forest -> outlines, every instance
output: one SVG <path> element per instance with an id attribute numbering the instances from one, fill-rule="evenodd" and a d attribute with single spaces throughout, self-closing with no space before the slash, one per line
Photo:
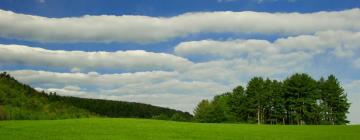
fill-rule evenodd
<path id="1" fill-rule="evenodd" d="M 60 96 L 53 92 L 50 93 L 40 92 L 25 84 L 19 82 L 8 74 L 4 72 L 0 74 L 0 120 L 23 120 L 28 119 L 32 120 L 45 119 L 65 119 L 74 118 L 97 117 L 111 117 L 116 118 L 120 117 L 143 118 L 148 118 L 179 121 L 189 121 L 192 119 L 192 115 L 188 113 L 172 109 L 145 104 L 132 102 L 116 101 L 97 99 L 90 99 L 75 97 Z"/>
<path id="2" fill-rule="evenodd" d="M 327 79 L 321 77 L 319 80 L 315 80 L 307 74 L 294 74 L 282 81 L 267 79 L 260 77 L 254 77 L 247 83 L 246 88 L 242 86 L 238 86 L 230 92 L 215 96 L 212 100 L 203 100 L 199 103 L 194 111 L 195 116 L 194 117 L 195 121 L 200 122 L 214 123 L 225 122 L 254 123 L 261 124 L 294 124 L 301 125 L 305 124 L 318 125 L 340 125 L 349 123 L 346 117 L 350 105 L 347 100 L 346 94 L 340 83 L 334 75 L 328 76 Z"/>
<path id="3" fill-rule="evenodd" d="M 0 120 L 46 119 L 62 119 L 73 118 L 96 117 L 111 117 L 116 118 L 120 117 L 145 118 L 180 121 L 189 121 L 209 123 L 220 123 L 224 122 L 235 123 L 279 124 L 296 124 L 301 125 L 305 124 L 320 125 L 341 125 L 350 122 L 345 118 L 351 103 L 348 103 L 346 93 L 335 76 L 331 75 L 326 78 L 322 78 L 315 80 L 307 74 L 294 74 L 282 81 L 267 79 L 260 77 L 254 77 L 247 83 L 246 87 L 238 86 L 231 92 L 224 93 L 216 96 L 211 100 L 202 100 L 197 106 L 194 111 L 194 116 L 189 113 L 172 109 L 139 103 L 98 99 L 92 99 L 73 97 L 60 96 L 53 92 L 48 93 L 40 92 L 25 84 L 22 84 L 6 73 L 0 73 Z"/>

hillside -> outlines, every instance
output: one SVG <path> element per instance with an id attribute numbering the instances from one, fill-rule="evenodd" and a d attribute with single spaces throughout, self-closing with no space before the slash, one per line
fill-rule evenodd
<path id="1" fill-rule="evenodd" d="M 77 140 L 101 140 L 105 139 L 110 140 L 190 140 L 209 140 L 213 139 L 220 140 L 237 140 L 241 139 L 250 140 L 337 140 L 357 140 L 360 135 L 360 126 L 316 126 L 308 125 L 304 126 L 294 125 L 262 125 L 240 124 L 220 124 L 192 123 L 167 121 L 136 119 L 128 119 L 120 118 L 116 119 L 102 118 L 92 118 L 90 119 L 50 120 L 32 121 L 0 121 L 0 139 L 25 140 L 43 140 L 41 139 L 64 140 L 70 139 Z"/>
<path id="2" fill-rule="evenodd" d="M 193 117 L 188 113 L 183 112 L 167 108 L 159 107 L 146 104 L 120 101 L 115 101 L 96 99 L 90 99 L 74 97 L 68 97 L 56 95 L 56 93 L 52 93 L 48 94 L 44 92 L 39 92 L 27 85 L 21 83 L 6 73 L 0 73 L 0 119 L 14 119 L 18 120 L 25 119 L 57 119 L 78 118 L 95 116 L 108 117 L 125 117 L 144 118 L 167 119 L 182 121 L 189 121 Z"/>
<path id="3" fill-rule="evenodd" d="M 16 120 L 23 119 L 60 119 L 73 118 L 88 117 L 92 115 L 89 111 L 72 106 L 58 101 L 54 102 L 50 101 L 47 94 L 43 92 L 39 92 L 28 86 L 24 84 L 20 83 L 9 75 L 5 73 L 1 73 L 0 76 L 0 119 L 18 119 Z"/>

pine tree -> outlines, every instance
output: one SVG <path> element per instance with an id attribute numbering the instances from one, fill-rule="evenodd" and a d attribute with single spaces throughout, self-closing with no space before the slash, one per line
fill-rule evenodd
<path id="1" fill-rule="evenodd" d="M 328 123 L 335 124 L 345 124 L 349 122 L 346 118 L 346 113 L 348 113 L 348 110 L 350 105 L 347 100 L 346 93 L 345 95 L 344 90 L 340 85 L 340 84 L 334 75 L 330 75 L 327 80 L 322 82 L 320 90 L 321 92 L 321 96 L 323 101 L 324 106 L 326 109 L 324 114 L 326 114 L 326 120 L 330 122 Z"/>
<path id="2" fill-rule="evenodd" d="M 284 94 L 282 90 L 282 83 L 275 80 L 271 81 L 267 81 L 270 82 L 270 87 L 267 89 L 269 90 L 267 106 L 268 114 L 268 119 L 270 122 L 270 124 L 285 124 L 285 110 L 286 112 L 285 103 Z"/>
<path id="3" fill-rule="evenodd" d="M 264 108 L 266 100 L 265 96 L 264 95 L 264 80 L 260 77 L 253 77 L 249 82 L 246 89 L 246 93 L 249 104 L 249 108 L 250 116 L 252 116 L 253 120 L 256 120 L 257 124 L 259 124 L 263 123 L 262 120 L 263 113 L 265 108 Z"/>
<path id="4" fill-rule="evenodd" d="M 230 110 L 233 114 L 235 117 L 236 121 L 241 122 L 247 122 L 248 120 L 248 104 L 247 99 L 246 97 L 244 88 L 241 86 L 237 86 L 237 87 L 233 89 L 233 91 L 230 96 L 229 99 L 228 105 L 230 106 Z"/>
<path id="5" fill-rule="evenodd" d="M 311 113 L 317 108 L 316 100 L 317 101 L 318 94 L 317 85 L 316 81 L 306 74 L 294 74 L 289 78 L 284 81 L 284 89 L 286 101 L 287 112 L 288 122 L 291 124 L 304 124 L 307 122 L 311 122 L 315 117 L 315 113 Z"/>

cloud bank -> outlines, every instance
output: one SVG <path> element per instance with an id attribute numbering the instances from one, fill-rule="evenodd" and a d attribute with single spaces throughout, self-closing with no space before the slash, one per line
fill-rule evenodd
<path id="1" fill-rule="evenodd" d="M 318 31 L 335 30 L 347 30 L 360 31 L 360 9 L 352 9 L 348 10 L 327 12 L 303 13 L 278 13 L 256 12 L 244 11 L 246 12 L 233 12 L 229 11 L 219 12 L 210 12 L 188 13 L 172 17 L 156 17 L 129 15 L 116 16 L 114 15 L 103 15 L 95 16 L 87 15 L 79 17 L 50 18 L 32 15 L 21 14 L 8 11 L 0 10 L 0 37 L 46 42 L 125 42 L 146 43 L 164 41 L 172 38 L 184 36 L 191 34 L 204 33 L 212 32 L 217 33 L 258 34 L 277 34 L 288 35 L 311 34 Z"/>
<path id="2" fill-rule="evenodd" d="M 163 53 L 158 53 L 148 52 L 141 50 L 122 51 L 110 52 L 99 51 L 99 52 L 72 51 L 54 50 L 48 50 L 40 48 L 32 47 L 21 45 L 8 45 L 0 44 L 0 63 L 5 64 L 19 64 L 33 66 L 63 67 L 71 69 L 80 71 L 83 69 L 91 70 L 98 69 L 112 69 L 129 71 L 160 70 L 172 70 L 181 69 L 193 63 L 184 58 L 169 54 Z"/>

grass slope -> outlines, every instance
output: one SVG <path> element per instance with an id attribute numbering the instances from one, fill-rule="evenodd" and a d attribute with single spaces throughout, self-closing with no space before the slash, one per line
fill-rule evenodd
<path id="1" fill-rule="evenodd" d="M 40 140 L 44 139 L 49 140 L 132 140 L 162 140 L 166 139 L 170 140 L 179 139 L 189 140 L 193 139 L 200 140 L 208 140 L 213 139 L 220 140 L 239 140 L 243 139 L 250 140 L 333 140 L 358 140 L 360 136 L 360 126 L 280 126 L 260 125 L 262 126 L 243 124 L 210 124 L 190 123 L 166 121 L 139 119 L 121 119 L 99 118 L 90 118 L 86 119 L 55 120 L 19 121 L 0 121 L 0 140 Z"/>

